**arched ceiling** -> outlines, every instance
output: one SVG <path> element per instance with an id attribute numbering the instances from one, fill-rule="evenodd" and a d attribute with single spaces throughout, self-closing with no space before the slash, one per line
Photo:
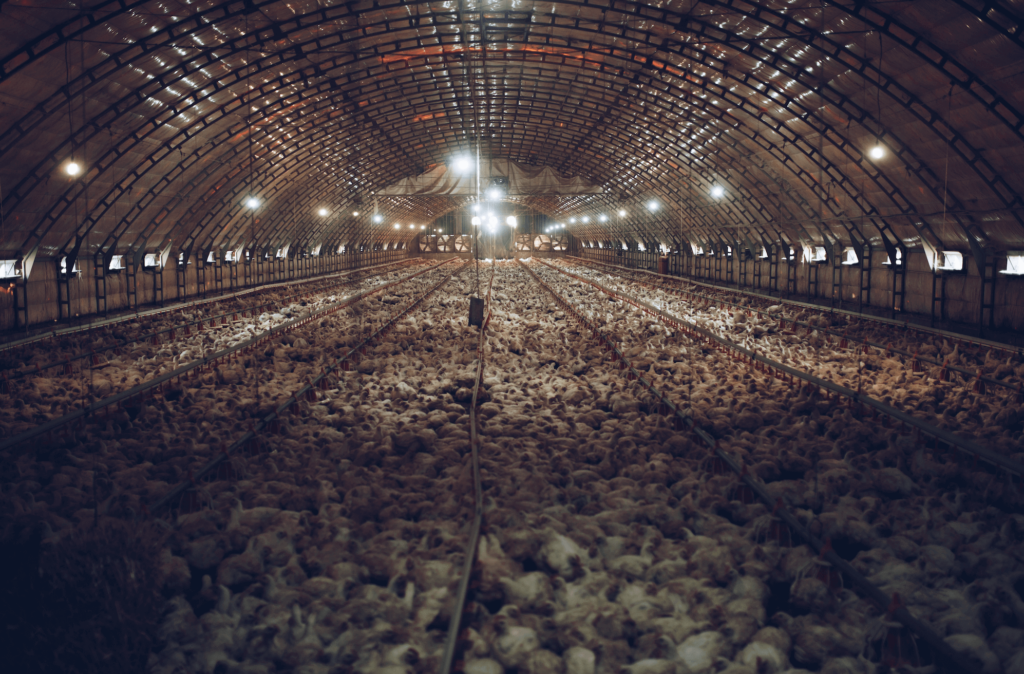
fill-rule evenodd
<path id="1" fill-rule="evenodd" d="M 0 2 L 0 256 L 139 249 L 204 250 L 243 246 L 300 250 L 358 242 L 409 239 L 417 230 L 393 230 L 392 222 L 428 222 L 464 203 L 448 197 L 374 198 L 375 190 L 468 151 L 548 167 L 601 184 L 604 194 L 578 197 L 525 197 L 522 202 L 557 219 L 579 218 L 568 230 L 586 240 L 618 239 L 760 246 L 774 242 L 863 243 L 982 250 L 1024 249 L 1024 99 L 1020 2 L 958 0 L 852 1 L 533 2 L 473 0 L 365 2 L 242 0 L 233 3 L 132 0 Z M 73 157 L 86 169 L 73 179 L 62 170 Z M 866 154 L 878 142 L 886 151 L 878 160 Z"/>

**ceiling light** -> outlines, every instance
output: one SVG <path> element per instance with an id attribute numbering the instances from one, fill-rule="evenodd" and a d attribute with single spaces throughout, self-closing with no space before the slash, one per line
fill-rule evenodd
<path id="1" fill-rule="evenodd" d="M 256 209 L 259 205 L 259 200 L 254 197 L 249 197 L 246 202 L 246 205 L 251 209 Z"/>
<path id="2" fill-rule="evenodd" d="M 576 222 L 576 218 L 574 217 L 569 218 L 569 224 L 573 224 Z"/>
<path id="3" fill-rule="evenodd" d="M 720 185 L 712 185 L 710 192 L 712 197 L 717 198 L 721 198 L 724 194 L 724 188 Z"/>
<path id="4" fill-rule="evenodd" d="M 323 217 L 328 215 L 328 210 L 325 208 L 321 208 L 318 210 L 318 214 Z"/>
<path id="5" fill-rule="evenodd" d="M 606 222 L 607 221 L 607 217 L 605 214 L 601 214 L 598 219 L 602 222 Z"/>
<path id="6" fill-rule="evenodd" d="M 581 219 L 583 223 L 588 223 L 590 219 L 589 220 L 589 216 L 583 216 Z"/>
<path id="7" fill-rule="evenodd" d="M 415 225 L 414 224 L 410 224 L 410 229 L 415 229 Z"/>
<path id="8" fill-rule="evenodd" d="M 472 170 L 472 161 L 470 157 L 466 156 L 459 156 L 454 159 L 453 166 L 456 171 L 460 173 L 465 173 Z"/>
<path id="9" fill-rule="evenodd" d="M 651 200 L 647 205 L 648 211 L 649 209 L 652 213 L 658 210 L 659 209 L 659 205 L 657 201 L 653 200 Z"/>
<path id="10" fill-rule="evenodd" d="M 66 164 L 64 171 L 71 176 L 78 176 L 81 172 L 81 167 L 79 163 L 73 160 Z"/>
<path id="11" fill-rule="evenodd" d="M 869 156 L 873 159 L 877 160 L 883 158 L 885 155 L 885 150 L 881 144 L 876 144 L 869 152 Z"/>
<path id="12" fill-rule="evenodd" d="M 420 228 L 421 230 L 425 229 L 425 225 L 421 225 Z"/>
<path id="13" fill-rule="evenodd" d="M 359 212 L 357 211 L 353 211 L 352 214 L 354 216 L 358 216 L 359 214 Z"/>
<path id="14" fill-rule="evenodd" d="M 506 219 L 506 223 L 512 228 L 516 228 L 518 223 L 517 222 L 517 218 L 513 215 L 509 215 Z"/>
<path id="15" fill-rule="evenodd" d="M 381 223 L 383 219 L 382 215 L 376 213 L 373 217 L 373 221 L 376 223 Z"/>
<path id="16" fill-rule="evenodd" d="M 487 192 L 487 197 L 492 200 L 497 200 L 502 198 L 502 189 L 496 186 L 488 189 Z"/>
<path id="17" fill-rule="evenodd" d="M 471 221 L 473 226 L 479 226 L 480 222 L 480 217 L 478 216 L 474 216 Z"/>
<path id="18" fill-rule="evenodd" d="M 624 210 L 619 210 L 618 213 L 619 217 L 625 217 L 627 214 L 628 213 Z"/>

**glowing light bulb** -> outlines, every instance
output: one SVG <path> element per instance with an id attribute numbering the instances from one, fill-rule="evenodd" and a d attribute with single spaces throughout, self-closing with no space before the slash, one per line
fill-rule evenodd
<path id="1" fill-rule="evenodd" d="M 355 216 L 359 216 L 359 212 L 357 211 L 353 211 L 352 214 L 355 218 Z"/>
<path id="2" fill-rule="evenodd" d="M 518 223 L 517 224 L 517 219 L 515 215 L 511 215 L 506 218 L 506 223 L 512 228 L 516 228 Z"/>
<path id="3" fill-rule="evenodd" d="M 73 160 L 65 166 L 65 171 L 68 175 L 72 176 L 76 176 L 81 173 L 81 167 L 79 163 Z"/>
<path id="4" fill-rule="evenodd" d="M 399 223 L 397 223 L 394 225 L 394 229 L 398 230 L 401 227 Z"/>
<path id="5" fill-rule="evenodd" d="M 322 217 L 327 216 L 329 211 L 325 208 L 321 208 L 318 210 L 318 214 Z"/>
<path id="6" fill-rule="evenodd" d="M 657 201 L 651 200 L 653 201 L 648 202 L 647 207 L 649 211 L 655 212 L 659 209 L 659 205 Z"/>
<path id="7" fill-rule="evenodd" d="M 473 226 L 479 226 L 480 222 L 480 217 L 478 216 L 474 216 L 471 221 Z"/>
<path id="8" fill-rule="evenodd" d="M 606 222 L 607 220 L 607 215 L 603 214 L 602 213 L 599 217 L 600 222 Z"/>
<path id="9" fill-rule="evenodd" d="M 590 218 L 588 217 L 590 216 L 583 216 L 581 219 L 583 223 L 589 223 Z"/>
<path id="10" fill-rule="evenodd" d="M 715 185 L 711 187 L 710 193 L 712 197 L 717 198 L 721 198 L 724 194 L 724 188 L 720 185 Z"/>
<path id="11" fill-rule="evenodd" d="M 877 160 L 883 158 L 885 155 L 885 149 L 879 144 L 870 149 L 869 156 L 873 159 Z"/>
<path id="12" fill-rule="evenodd" d="M 624 210 L 619 210 L 618 213 L 619 217 L 625 217 L 627 214 L 628 213 Z"/>
<path id="13" fill-rule="evenodd" d="M 246 204 L 250 209 L 254 209 L 258 207 L 260 202 L 257 198 L 253 197 L 249 197 L 246 202 Z"/>
<path id="14" fill-rule="evenodd" d="M 472 168 L 472 161 L 470 157 L 465 156 L 461 156 L 454 159 L 453 165 L 456 171 L 462 173 L 469 172 Z"/>
<path id="15" fill-rule="evenodd" d="M 376 213 L 373 217 L 373 221 L 376 223 L 381 223 L 383 219 L 382 215 Z"/>

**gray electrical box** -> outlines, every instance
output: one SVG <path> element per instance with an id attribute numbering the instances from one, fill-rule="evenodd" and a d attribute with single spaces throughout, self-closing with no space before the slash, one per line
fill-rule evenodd
<path id="1" fill-rule="evenodd" d="M 470 297 L 469 324 L 471 326 L 482 326 L 484 315 L 484 300 L 480 298 Z"/>

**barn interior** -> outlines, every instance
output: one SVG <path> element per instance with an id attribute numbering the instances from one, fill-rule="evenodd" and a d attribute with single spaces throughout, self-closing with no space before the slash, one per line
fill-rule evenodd
<path id="1" fill-rule="evenodd" d="M 553 0 L 290 0 L 0 0 L 0 561 L 1 647 L 14 671 L 242 674 L 882 674 L 886 672 L 1024 674 L 1024 53 L 1021 4 L 1012 0 Z"/>

